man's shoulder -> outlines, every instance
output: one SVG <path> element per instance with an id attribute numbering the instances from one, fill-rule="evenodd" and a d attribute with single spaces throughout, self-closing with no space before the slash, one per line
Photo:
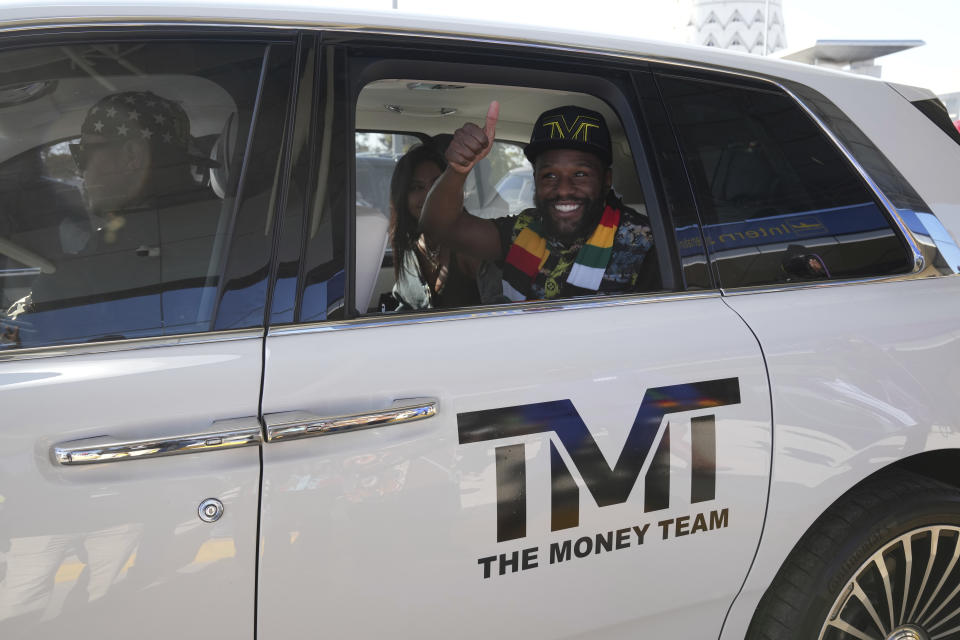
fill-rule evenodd
<path id="1" fill-rule="evenodd" d="M 621 205 L 621 215 L 614 242 L 614 252 L 626 252 L 631 254 L 642 255 L 649 251 L 653 244 L 653 236 L 648 216 L 633 208 Z"/>
<path id="2" fill-rule="evenodd" d="M 625 205 L 621 205 L 621 211 L 620 226 L 646 227 L 649 228 L 650 224 L 649 217 L 644 213 Z"/>
<path id="3" fill-rule="evenodd" d="M 514 239 L 514 230 L 517 224 L 517 220 L 527 212 L 525 211 L 518 214 L 510 215 L 489 219 L 495 226 L 500 237 L 501 249 L 501 254 L 500 259 L 504 259 Z"/>
<path id="4" fill-rule="evenodd" d="M 491 221 L 497 224 L 512 224 L 522 216 L 528 216 L 535 212 L 535 209 L 527 209 L 520 212 L 494 218 L 490 218 Z"/>

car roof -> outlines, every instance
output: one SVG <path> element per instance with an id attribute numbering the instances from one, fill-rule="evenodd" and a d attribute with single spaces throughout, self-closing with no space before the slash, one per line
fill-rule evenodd
<path id="1" fill-rule="evenodd" d="M 815 76 L 842 76 L 854 82 L 880 82 L 874 78 L 805 64 L 721 49 L 537 26 L 414 14 L 400 11 L 376 11 L 319 7 L 308 1 L 289 1 L 273 3 L 245 0 L 230 0 L 121 2 L 78 0 L 61 0 L 50 2 L 0 0 L 0 29 L 25 29 L 54 26 L 120 23 L 188 23 L 200 25 L 255 25 L 259 26 L 327 28 L 363 32 L 411 33 L 499 42 L 546 45 L 552 47 L 679 62 L 747 71 L 769 76 L 789 78 L 804 82 Z"/>

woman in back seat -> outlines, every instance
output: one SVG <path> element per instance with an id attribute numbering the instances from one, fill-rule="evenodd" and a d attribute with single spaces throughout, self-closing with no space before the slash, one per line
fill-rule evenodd
<path id="1" fill-rule="evenodd" d="M 478 265 L 473 259 L 450 251 L 447 247 L 435 245 L 418 228 L 421 210 L 429 190 L 447 165 L 443 156 L 433 145 L 425 144 L 413 148 L 398 161 L 391 180 L 390 191 L 391 219 L 391 235 L 396 283 L 392 292 L 399 305 L 398 310 L 469 306 L 479 304 L 480 300 L 475 278 Z"/>

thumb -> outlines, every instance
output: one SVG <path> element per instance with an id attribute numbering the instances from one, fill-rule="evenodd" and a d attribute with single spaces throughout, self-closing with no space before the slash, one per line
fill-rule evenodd
<path id="1" fill-rule="evenodd" d="M 492 145 L 495 138 L 496 126 L 499 115 L 500 106 L 498 101 L 492 101 L 488 110 L 485 123 L 484 132 L 490 144 Z"/>

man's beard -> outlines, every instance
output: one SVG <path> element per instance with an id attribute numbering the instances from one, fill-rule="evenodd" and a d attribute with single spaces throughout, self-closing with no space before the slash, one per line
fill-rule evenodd
<path id="1" fill-rule="evenodd" d="M 564 198 L 557 198 L 546 200 L 542 200 L 535 196 L 534 203 L 547 235 L 551 238 L 558 240 L 562 243 L 568 244 L 584 236 L 597 225 L 604 209 L 604 198 L 591 199 L 585 198 L 576 199 Z M 584 214 L 574 228 L 566 231 L 559 229 L 551 214 L 551 207 L 560 200 L 578 202 L 584 204 Z"/>

